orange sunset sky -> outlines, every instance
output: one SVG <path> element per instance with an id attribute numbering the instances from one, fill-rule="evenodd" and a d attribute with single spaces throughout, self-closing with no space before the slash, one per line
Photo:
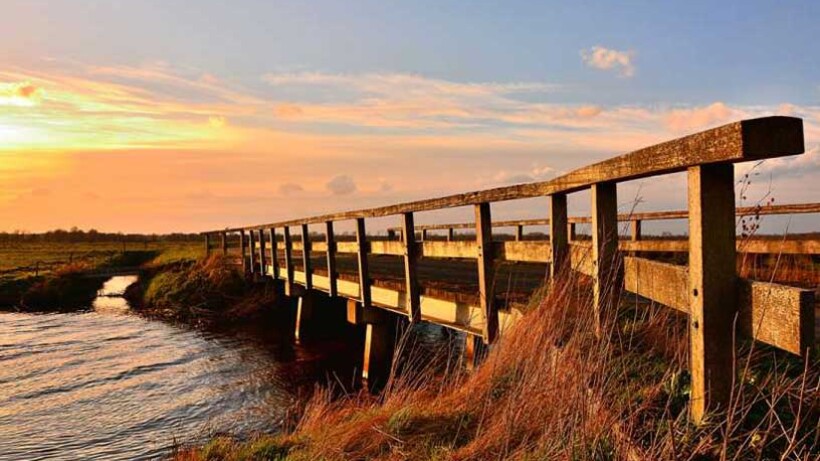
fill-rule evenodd
<path id="1" fill-rule="evenodd" d="M 782 113 L 805 119 L 806 155 L 769 161 L 758 167 L 749 202 L 771 190 L 778 203 L 818 202 L 820 161 L 820 60 L 814 51 L 768 47 L 755 42 L 754 21 L 737 25 L 746 42 L 714 35 L 710 25 L 674 26 L 660 40 L 657 30 L 634 30 L 649 14 L 676 15 L 648 7 L 624 12 L 619 24 L 596 25 L 572 14 L 571 8 L 549 14 L 522 3 L 516 16 L 497 16 L 493 6 L 478 2 L 468 28 L 457 11 L 426 3 L 393 11 L 367 1 L 345 10 L 335 3 L 318 2 L 309 10 L 294 2 L 202 2 L 194 12 L 188 2 L 28 2 L 4 1 L 0 34 L 0 231 L 38 231 L 75 226 L 110 231 L 143 232 L 198 231 L 378 205 L 509 184 L 547 179 L 577 167 L 647 145 L 744 118 Z M 625 184 L 618 191 L 626 209 L 639 196 L 639 210 L 684 208 L 685 182 L 677 175 Z M 794 6 L 790 17 L 761 28 L 773 42 L 796 43 L 794 35 L 813 33 L 796 27 L 807 13 Z M 498 218 L 535 218 L 546 201 L 531 200 L 494 207 Z M 471 210 L 418 216 L 418 222 L 468 218 Z M 798 218 L 789 224 L 791 230 L 816 229 L 816 218 Z M 576 33 L 550 36 L 551 25 L 574 24 Z M 587 211 L 586 195 L 580 193 L 572 203 L 573 215 Z M 609 14 L 604 7 L 594 19 L 604 20 Z M 742 66 L 731 59 L 748 55 Z"/>

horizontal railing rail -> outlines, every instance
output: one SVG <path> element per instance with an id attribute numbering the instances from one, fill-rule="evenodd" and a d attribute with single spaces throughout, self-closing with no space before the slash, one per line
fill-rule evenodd
<path id="1" fill-rule="evenodd" d="M 735 266 L 737 251 L 745 251 L 736 235 L 736 214 L 817 213 L 817 203 L 735 209 L 734 163 L 800 154 L 804 152 L 802 119 L 788 117 L 769 117 L 740 121 L 639 150 L 591 165 L 548 181 L 516 185 L 399 204 L 205 232 L 206 246 L 210 251 L 211 237 L 220 236 L 222 250 L 227 253 L 229 233 L 239 233 L 242 262 L 250 272 L 268 275 L 285 282 L 286 293 L 293 293 L 296 284 L 356 300 L 364 310 L 379 307 L 408 316 L 411 321 L 431 320 L 481 336 L 488 345 L 497 339 L 500 327 L 515 316 L 500 311 L 493 292 L 495 262 L 502 259 L 549 263 L 550 278 L 569 269 L 592 277 L 594 315 L 599 334 L 612 317 L 624 289 L 689 315 L 692 387 L 691 416 L 699 422 L 707 410 L 727 403 L 730 391 L 735 318 L 739 318 L 739 333 L 800 355 L 808 354 L 814 342 L 814 292 L 776 284 L 766 284 L 740 279 Z M 688 211 L 617 215 L 617 184 L 622 181 L 687 171 Z M 417 272 L 419 259 L 431 257 L 466 258 L 476 260 L 478 301 L 473 305 L 456 302 L 446 303 L 421 293 Z M 688 266 L 674 266 L 622 253 L 649 251 L 649 241 L 620 241 L 618 221 L 632 221 L 688 218 L 687 240 L 669 242 L 665 247 L 688 253 Z M 538 220 L 492 222 L 491 203 L 544 196 L 550 201 L 546 217 Z M 374 284 L 367 256 L 372 253 L 400 256 L 404 261 L 403 288 L 397 291 Z M 414 226 L 415 213 L 472 205 L 476 218 L 473 224 Z M 547 241 L 494 242 L 492 228 L 504 226 L 547 225 L 549 237 Z M 400 218 L 401 240 L 378 240 L 367 237 L 366 219 L 391 216 Z M 416 241 L 416 230 L 457 228 L 474 229 L 474 241 Z M 567 212 L 567 194 L 587 189 L 591 191 L 591 217 L 569 218 Z M 336 266 L 337 253 L 355 253 L 358 283 L 340 278 Z M 334 232 L 335 222 L 355 220 L 356 242 L 340 242 Z M 572 241 L 571 226 L 584 221 L 591 226 L 591 239 Z M 313 253 L 324 252 L 328 275 L 315 274 Z M 311 240 L 310 225 L 324 226 L 324 243 Z M 291 228 L 300 227 L 302 237 L 296 241 L 291 234 Z M 295 250 L 302 253 L 298 271 Z"/>
<path id="2" fill-rule="evenodd" d="M 736 216 L 740 218 L 756 216 L 804 214 L 820 213 L 820 203 L 802 203 L 802 204 L 768 205 L 741 207 L 736 208 Z M 688 219 L 688 211 L 684 210 L 669 211 L 639 212 L 618 214 L 619 222 L 642 221 L 679 220 Z M 509 228 L 545 226 L 549 225 L 549 219 L 542 218 L 540 219 L 528 219 L 497 221 L 493 222 L 493 228 Z M 430 230 L 434 231 L 470 229 L 474 229 L 474 223 L 462 222 L 458 223 L 428 224 L 414 226 L 417 232 Z M 592 222 L 591 216 L 570 216 L 567 221 L 571 224 L 587 224 Z M 401 232 L 401 227 L 388 227 L 388 231 Z"/>

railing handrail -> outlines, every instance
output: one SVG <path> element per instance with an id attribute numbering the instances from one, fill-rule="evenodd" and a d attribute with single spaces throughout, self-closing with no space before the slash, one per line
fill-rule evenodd
<path id="1" fill-rule="evenodd" d="M 373 218 L 512 200 L 548 196 L 553 194 L 576 192 L 600 183 L 614 183 L 683 171 L 692 166 L 720 163 L 731 163 L 793 155 L 804 152 L 803 126 L 802 119 L 791 117 L 774 116 L 739 121 L 641 149 L 575 170 L 559 177 L 545 181 L 501 187 L 380 207 L 342 212 L 256 225 L 207 231 L 202 233 L 215 233 L 276 228 L 367 218 Z"/>
<path id="2" fill-rule="evenodd" d="M 736 216 L 741 217 L 760 215 L 775 215 L 820 213 L 820 202 L 809 203 L 740 207 L 736 208 Z M 688 219 L 688 210 L 676 210 L 674 211 L 664 211 L 629 213 L 618 214 L 618 220 L 623 222 L 632 221 L 642 221 Z M 541 226 L 549 225 L 549 219 L 545 218 L 529 219 L 497 221 L 493 222 L 493 227 Z M 474 229 L 475 224 L 470 222 L 416 225 L 415 230 Z M 568 223 L 591 223 L 591 216 L 573 216 L 568 218 Z M 400 231 L 400 226 L 388 227 L 388 231 Z"/>

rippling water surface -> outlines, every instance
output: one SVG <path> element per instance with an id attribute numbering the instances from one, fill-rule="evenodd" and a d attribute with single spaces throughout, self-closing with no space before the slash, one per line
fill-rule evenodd
<path id="1" fill-rule="evenodd" d="M 118 276 L 107 284 L 91 311 L 73 314 L 28 314 L 0 313 L 0 459 L 106 459 L 156 459 L 166 453 L 175 440 L 191 441 L 215 431 L 246 433 L 273 428 L 292 395 L 282 376 L 282 353 L 273 346 L 238 336 L 207 333 L 150 320 L 129 313 L 125 300 L 114 296 L 134 280 Z"/>

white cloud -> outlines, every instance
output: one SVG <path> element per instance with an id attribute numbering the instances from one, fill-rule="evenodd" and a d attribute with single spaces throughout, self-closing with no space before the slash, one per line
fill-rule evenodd
<path id="1" fill-rule="evenodd" d="M 635 73 L 635 67 L 632 61 L 635 55 L 634 51 L 622 51 L 613 49 L 609 49 L 601 46 L 594 46 L 581 52 L 582 59 L 588 66 L 603 70 L 614 70 L 618 71 L 620 76 L 625 77 L 632 77 Z"/>
<path id="2" fill-rule="evenodd" d="M 348 195 L 356 192 L 357 186 L 353 178 L 347 175 L 339 175 L 334 177 L 326 183 L 326 187 L 333 195 Z"/>

